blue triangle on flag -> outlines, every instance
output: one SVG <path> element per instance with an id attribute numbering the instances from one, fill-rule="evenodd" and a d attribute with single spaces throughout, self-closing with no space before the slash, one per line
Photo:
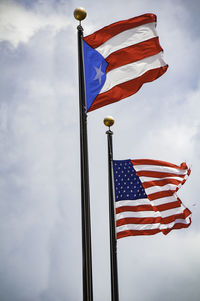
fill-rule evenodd
<path id="1" fill-rule="evenodd" d="M 100 53 L 91 47 L 84 41 L 83 40 L 84 60 L 85 76 L 86 96 L 86 100 L 87 112 L 102 88 L 105 82 L 106 78 L 106 69 L 108 64 Z"/>

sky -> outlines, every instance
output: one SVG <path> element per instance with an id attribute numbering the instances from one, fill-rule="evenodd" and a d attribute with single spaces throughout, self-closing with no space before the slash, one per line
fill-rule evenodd
<path id="1" fill-rule="evenodd" d="M 157 28 L 165 60 L 169 66 L 167 72 L 155 81 L 144 85 L 138 93 L 121 101 L 92 112 L 88 114 L 88 135 L 91 209 L 92 249 L 94 301 L 110 300 L 109 221 L 106 130 L 103 120 L 107 115 L 115 118 L 113 142 L 114 159 L 152 158 L 178 164 L 185 162 L 192 168 L 191 175 L 178 194 L 185 206 L 192 210 L 192 223 L 189 228 L 173 231 L 166 236 L 159 234 L 151 236 L 131 237 L 118 240 L 118 271 L 120 300 L 126 301 L 181 300 L 197 301 L 200 297 L 199 279 L 200 275 L 200 207 L 199 186 L 200 151 L 200 77 L 199 70 L 200 58 L 199 54 L 200 44 L 200 2 L 195 0 L 142 0 L 126 1 L 112 0 L 108 1 L 70 0 L 0 0 L 0 214 L 0 301 L 82 301 L 81 203 L 80 182 L 78 72 L 77 57 L 77 22 L 73 16 L 74 9 L 81 6 L 87 10 L 87 18 L 82 22 L 85 36 L 111 23 L 149 12 L 157 15 Z"/>

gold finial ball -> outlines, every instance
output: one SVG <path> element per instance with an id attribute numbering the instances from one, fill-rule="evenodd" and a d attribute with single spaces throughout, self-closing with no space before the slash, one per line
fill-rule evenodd
<path id="1" fill-rule="evenodd" d="M 108 116 L 104 118 L 104 123 L 106 126 L 111 127 L 114 123 L 114 118 L 112 116 Z"/>
<path id="2" fill-rule="evenodd" d="M 77 8 L 74 10 L 74 16 L 76 20 L 81 21 L 85 19 L 87 15 L 87 13 L 85 9 L 81 7 Z"/>

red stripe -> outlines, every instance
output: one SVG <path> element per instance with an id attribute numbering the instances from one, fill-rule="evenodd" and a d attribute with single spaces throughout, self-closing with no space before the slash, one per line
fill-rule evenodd
<path id="1" fill-rule="evenodd" d="M 163 218 L 162 217 L 161 224 L 167 224 L 177 220 L 178 219 L 184 219 L 184 220 L 192 213 L 186 208 L 183 213 L 178 214 L 170 216 Z"/>
<path id="2" fill-rule="evenodd" d="M 179 175 L 172 173 L 162 172 L 150 171 L 142 170 L 144 171 L 140 170 L 142 171 L 137 171 L 136 173 L 140 178 L 140 176 L 151 177 L 159 178 L 172 177 L 179 177 L 183 178 L 186 176 L 184 175 Z"/>
<path id="3" fill-rule="evenodd" d="M 136 160 L 131 160 L 131 163 L 134 165 L 153 165 L 169 167 L 180 169 L 182 170 L 183 169 L 187 170 L 188 168 L 185 162 L 183 162 L 180 166 L 167 162 L 158 160 L 144 159 L 134 159 Z"/>
<path id="4" fill-rule="evenodd" d="M 155 55 L 164 50 L 160 46 L 158 37 L 139 43 L 119 50 L 109 55 L 106 59 L 107 63 L 109 64 L 107 67 L 106 72 L 108 72 L 114 69 L 123 65 L 138 61 L 150 56 L 151 56 Z"/>
<path id="5" fill-rule="evenodd" d="M 181 203 L 180 199 L 177 198 L 177 201 L 172 202 L 163 204 L 161 205 L 155 206 L 151 205 L 147 205 L 129 206 L 123 206 L 116 208 L 116 214 L 124 212 L 131 212 L 148 211 L 163 211 L 173 209 L 179 207 L 180 207 Z"/>
<path id="6" fill-rule="evenodd" d="M 186 224 L 178 223 L 173 226 L 173 228 L 169 229 L 165 229 L 161 230 L 162 233 L 166 235 L 172 230 L 177 229 L 188 228 L 189 227 L 191 223 L 191 217 L 190 219 L 190 223 L 188 224 Z"/>
<path id="7" fill-rule="evenodd" d="M 156 180 L 152 181 L 144 182 L 142 184 L 144 188 L 148 188 L 154 186 L 164 186 L 168 184 L 180 185 L 178 184 L 185 182 L 185 179 L 184 181 L 173 179 L 164 179 L 162 180 Z"/>
<path id="8" fill-rule="evenodd" d="M 158 229 L 152 229 L 150 230 L 130 230 L 122 231 L 118 233 L 117 234 L 117 239 L 118 239 L 129 236 L 147 235 L 153 235 L 158 233 L 161 231 Z"/>
<path id="9" fill-rule="evenodd" d="M 96 48 L 98 47 L 114 36 L 126 30 L 137 27 L 141 25 L 149 23 L 156 22 L 156 16 L 153 14 L 146 14 L 126 20 L 120 21 L 107 26 L 99 30 L 88 36 L 84 37 L 84 39 L 91 47 Z"/>
<path id="10" fill-rule="evenodd" d="M 117 234 L 117 239 L 118 239 L 129 236 L 147 235 L 153 235 L 158 233 L 161 232 L 166 235 L 172 230 L 175 229 L 188 228 L 190 226 L 191 222 L 191 218 L 190 217 L 190 222 L 189 224 L 185 224 L 179 223 L 175 224 L 172 228 L 168 229 L 158 230 L 160 229 L 143 230 L 130 230 L 122 231 L 118 233 Z"/>
<path id="11" fill-rule="evenodd" d="M 133 212 L 144 211 L 152 211 L 153 207 L 152 205 L 140 205 L 136 206 L 123 206 L 116 208 L 116 214 L 123 212 L 127 212 L 129 211 Z"/>
<path id="12" fill-rule="evenodd" d="M 146 72 L 141 76 L 137 78 L 118 85 L 117 85 L 108 91 L 98 95 L 96 98 L 88 111 L 91 111 L 99 108 L 106 105 L 111 104 L 127 97 L 137 92 L 145 82 L 150 82 L 156 79 L 165 73 L 168 67 L 168 65 L 166 65 L 166 66 L 150 70 Z"/>
<path id="13" fill-rule="evenodd" d="M 119 220 L 116 221 L 116 225 L 117 227 L 129 224 L 149 224 L 160 223 L 162 219 L 161 217 L 154 218 L 150 217 L 146 218 L 134 218 L 128 217 L 130 218 L 123 218 Z"/>
<path id="14" fill-rule="evenodd" d="M 191 214 L 189 210 L 185 209 L 183 213 L 177 214 L 163 218 L 161 217 L 152 218 L 154 217 L 140 218 L 134 218 L 128 217 L 130 218 L 124 218 L 116 221 L 116 225 L 117 227 L 129 224 L 136 224 L 134 225 L 143 224 L 154 224 L 158 223 L 163 224 L 168 224 L 178 219 L 184 219 L 188 217 Z"/>
<path id="15" fill-rule="evenodd" d="M 159 212 L 172 209 L 180 207 L 182 203 L 181 203 L 180 199 L 177 198 L 177 201 L 169 203 L 166 203 L 161 205 L 155 206 L 151 206 L 153 207 L 155 211 L 161 211 Z"/>
<path id="16" fill-rule="evenodd" d="M 174 195 L 174 194 L 176 190 L 168 190 L 164 191 L 161 191 L 150 194 L 147 194 L 148 199 L 152 201 L 158 199 L 165 197 L 168 197 Z"/>

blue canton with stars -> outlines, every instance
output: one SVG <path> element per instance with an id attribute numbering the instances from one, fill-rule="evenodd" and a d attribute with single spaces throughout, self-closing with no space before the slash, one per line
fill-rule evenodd
<path id="1" fill-rule="evenodd" d="M 136 172 L 133 165 L 130 160 L 113 160 L 114 181 L 115 187 L 115 199 L 116 201 L 125 200 L 133 200 L 147 198 L 147 196 L 140 180 L 136 173 Z"/>

